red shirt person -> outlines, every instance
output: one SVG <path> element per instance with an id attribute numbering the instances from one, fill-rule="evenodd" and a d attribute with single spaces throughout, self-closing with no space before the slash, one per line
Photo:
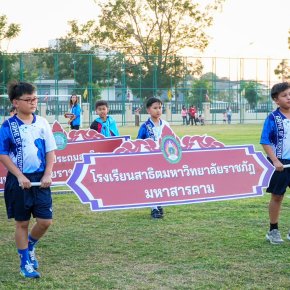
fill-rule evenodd
<path id="1" fill-rule="evenodd" d="M 195 125 L 197 125 L 196 121 L 196 117 L 197 111 L 195 107 L 196 106 L 191 105 L 188 112 L 189 114 L 189 124 L 190 122 L 192 126 L 194 121 Z"/>

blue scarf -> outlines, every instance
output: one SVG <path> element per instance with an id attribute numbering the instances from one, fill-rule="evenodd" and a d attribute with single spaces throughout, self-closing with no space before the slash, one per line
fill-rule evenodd
<path id="1" fill-rule="evenodd" d="M 99 116 L 95 121 L 101 124 L 101 131 L 100 133 L 107 137 L 114 136 L 119 136 L 119 133 L 116 124 L 116 123 L 108 114 L 106 121 L 104 122 Z"/>
<path id="2" fill-rule="evenodd" d="M 16 146 L 16 155 L 17 165 L 21 172 L 23 172 L 23 151 L 21 137 L 18 123 L 14 117 L 10 118 L 9 117 L 8 121 L 10 128 L 11 133 L 14 140 L 14 142 Z"/>
<path id="3" fill-rule="evenodd" d="M 279 109 L 278 109 L 273 112 L 272 113 L 273 116 L 275 121 L 277 132 L 277 137 L 276 154 L 277 158 L 282 158 L 283 144 L 284 132 L 283 119 L 284 119 Z"/>
<path id="4" fill-rule="evenodd" d="M 148 119 L 145 123 L 146 128 L 148 133 L 148 138 L 150 138 L 154 140 L 155 141 L 157 141 L 157 139 L 154 133 L 153 128 L 154 127 L 155 127 L 154 123 L 152 122 L 150 118 L 148 118 Z M 160 126 L 162 125 L 162 121 L 160 118 Z"/>

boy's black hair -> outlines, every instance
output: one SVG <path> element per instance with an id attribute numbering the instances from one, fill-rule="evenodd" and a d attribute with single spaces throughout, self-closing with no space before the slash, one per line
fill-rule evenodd
<path id="1" fill-rule="evenodd" d="M 27 94 L 33 94 L 36 90 L 35 86 L 29 83 L 25 82 L 24 82 L 13 81 L 8 84 L 8 90 L 7 88 L 9 99 L 11 102 L 15 99 L 19 99 L 22 95 Z"/>
<path id="2" fill-rule="evenodd" d="M 96 109 L 100 106 L 106 106 L 108 109 L 108 102 L 104 100 L 98 100 L 95 105 L 95 109 Z"/>
<path id="3" fill-rule="evenodd" d="M 152 106 L 152 104 L 157 102 L 158 103 L 162 105 L 162 101 L 159 99 L 155 97 L 151 97 L 147 100 L 146 104 L 146 107 L 147 109 Z"/>
<path id="4" fill-rule="evenodd" d="M 271 90 L 271 98 L 273 99 L 277 98 L 280 93 L 290 88 L 290 83 L 286 82 L 281 82 L 283 83 L 278 83 L 273 86 Z"/>

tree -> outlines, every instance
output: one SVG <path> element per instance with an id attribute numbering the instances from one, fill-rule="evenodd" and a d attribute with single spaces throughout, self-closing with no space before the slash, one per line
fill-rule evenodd
<path id="1" fill-rule="evenodd" d="M 279 64 L 274 71 L 275 75 L 277 75 L 279 79 L 281 79 L 284 83 L 284 81 L 288 81 L 289 83 L 290 77 L 290 65 L 288 63 L 287 59 L 283 59 Z M 288 32 L 288 48 L 290 51 L 290 29 Z"/>
<path id="2" fill-rule="evenodd" d="M 181 66 L 183 62 L 176 56 L 186 48 L 202 51 L 208 46 L 209 39 L 205 32 L 208 27 L 212 25 L 214 13 L 220 8 L 224 0 L 216 0 L 202 9 L 196 1 L 190 0 L 165 0 L 161 1 L 151 0 L 118 0 L 116 1 L 107 1 L 103 4 L 100 4 L 101 11 L 98 24 L 92 20 L 80 26 L 76 21 L 70 21 L 71 29 L 69 37 L 75 39 L 80 43 L 85 43 L 111 51 L 117 51 L 131 57 L 129 62 L 139 68 L 136 72 L 132 71 L 136 80 L 141 68 L 143 81 L 151 83 L 151 87 L 161 88 L 170 87 L 173 75 L 177 84 L 182 77 L 180 74 L 183 70 Z"/>
<path id="3" fill-rule="evenodd" d="M 0 15 L 0 51 L 2 51 L 2 42 L 3 40 L 7 40 L 9 45 L 9 41 L 14 38 L 17 37 L 21 30 L 19 24 L 15 24 L 15 23 L 8 24 L 7 16 L 3 15 Z"/>
<path id="4" fill-rule="evenodd" d="M 106 68 L 108 65 L 108 59 L 106 58 L 101 59 L 95 55 L 94 51 L 90 50 L 85 50 L 72 39 L 66 38 L 57 39 L 55 46 L 49 47 L 47 48 L 33 49 L 34 54 L 38 61 L 35 69 L 38 71 L 38 77 L 44 79 L 52 79 L 54 78 L 58 80 L 69 79 L 74 79 L 75 83 L 75 88 L 73 92 L 74 93 L 82 95 L 85 89 L 87 88 L 90 101 L 91 100 L 96 99 L 100 97 L 100 87 L 109 85 L 107 76 L 105 76 Z"/>
<path id="5" fill-rule="evenodd" d="M 290 79 L 290 67 L 287 60 L 285 59 L 284 58 L 281 62 L 274 71 L 274 72 L 278 77 L 280 79 L 284 82 L 285 81 L 289 81 Z"/>
<path id="6" fill-rule="evenodd" d="M 253 109 L 256 107 L 258 100 L 259 102 L 260 97 L 258 93 L 258 86 L 257 82 L 253 81 L 248 81 L 250 82 L 244 82 L 243 84 L 244 92 L 244 96 L 246 100 L 247 100 L 249 104 L 251 109 Z"/>
<path id="7" fill-rule="evenodd" d="M 0 15 L 0 93 L 5 93 L 6 91 L 6 83 L 10 80 L 14 78 L 15 76 L 12 69 L 14 64 L 17 60 L 16 56 L 11 55 L 7 55 L 3 50 L 2 52 L 2 42 L 4 41 L 8 41 L 8 45 L 11 39 L 16 38 L 20 31 L 20 25 L 14 23 L 8 24 L 7 16 L 3 15 Z"/>
<path id="8" fill-rule="evenodd" d="M 206 101 L 206 96 L 210 95 L 212 90 L 212 85 L 211 81 L 201 77 L 199 80 L 195 80 L 193 83 L 192 88 L 189 95 L 188 100 L 189 103 L 194 105 L 200 108 L 202 107 L 202 103 Z"/>

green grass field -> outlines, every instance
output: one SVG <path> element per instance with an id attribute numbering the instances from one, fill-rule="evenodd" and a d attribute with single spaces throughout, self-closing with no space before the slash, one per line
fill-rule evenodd
<path id="1" fill-rule="evenodd" d="M 14 241 L 14 221 L 7 221 L 4 200 L 0 196 L 0 289 L 177 289 L 290 289 L 290 241 L 285 240 L 284 244 L 277 246 L 270 245 L 264 238 L 268 227 L 268 193 L 262 197 L 220 202 L 215 202 L 165 207 L 165 219 L 154 221 L 149 218 L 149 208 L 141 209 L 102 212 L 91 212 L 88 205 L 82 205 L 75 194 L 54 195 L 54 223 L 37 247 L 42 279 L 30 280 L 20 277 L 18 269 L 19 264 Z M 262 151 L 259 142 L 261 125 L 213 125 L 211 126 L 176 126 L 172 128 L 179 136 L 188 135 L 200 135 L 207 134 L 228 145 L 254 144 L 257 151 Z M 290 202 L 289 191 L 284 200 L 280 222 L 280 229 L 285 239 L 290 226 Z M 120 127 L 121 134 L 130 135 L 134 139 L 137 133 L 137 128 Z"/>

